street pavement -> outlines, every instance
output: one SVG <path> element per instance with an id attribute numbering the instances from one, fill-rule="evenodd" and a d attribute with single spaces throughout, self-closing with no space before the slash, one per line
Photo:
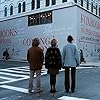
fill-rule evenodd
<path id="1" fill-rule="evenodd" d="M 75 93 L 66 93 L 64 89 L 64 70 L 61 70 L 59 74 L 57 76 L 57 86 L 56 84 L 57 91 L 54 96 L 49 92 L 50 88 L 49 83 L 49 75 L 47 74 L 47 70 L 46 70 L 43 65 L 41 81 L 42 90 L 44 90 L 39 94 L 34 94 L 36 93 L 30 94 L 28 92 L 28 86 L 29 72 L 29 68 L 27 62 L 13 61 L 9 60 L 11 61 L 0 61 L 0 100 L 100 100 L 100 63 L 98 62 L 94 63 L 94 62 L 85 63 L 81 64 L 81 66 L 77 68 L 76 79 L 76 89 Z M 35 77 L 33 83 L 35 86 Z"/>

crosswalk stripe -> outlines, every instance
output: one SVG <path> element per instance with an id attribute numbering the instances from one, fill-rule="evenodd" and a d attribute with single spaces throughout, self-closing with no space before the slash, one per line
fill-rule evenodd
<path id="1" fill-rule="evenodd" d="M 57 99 L 62 100 L 91 100 L 89 99 L 81 98 L 75 97 L 63 96 Z"/>
<path id="2" fill-rule="evenodd" d="M 11 78 L 0 76 L 0 79 L 11 80 L 15 79 L 13 78 Z"/>
<path id="3" fill-rule="evenodd" d="M 20 78 L 7 81 L 0 82 L 0 85 L 11 82 L 21 81 L 22 80 L 28 79 L 30 77 L 22 77 L 24 78 Z"/>
<path id="4" fill-rule="evenodd" d="M 4 71 L 17 73 L 29 74 L 29 72 L 18 71 L 12 70 L 8 69 L 10 70 L 6 69 L 1 69 L 1 71 Z"/>
<path id="5" fill-rule="evenodd" d="M 6 85 L 0 85 L 1 88 L 10 89 L 10 90 L 14 90 L 19 92 L 28 93 L 28 89 L 17 87 Z"/>
<path id="6" fill-rule="evenodd" d="M 4 72 L 0 72 L 0 74 L 12 76 L 17 77 L 27 77 L 29 76 L 23 75 L 15 74 Z"/>

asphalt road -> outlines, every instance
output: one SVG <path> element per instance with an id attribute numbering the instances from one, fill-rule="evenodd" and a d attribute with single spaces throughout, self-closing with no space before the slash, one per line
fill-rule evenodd
<path id="1" fill-rule="evenodd" d="M 57 87 L 56 85 L 57 91 L 56 93 L 53 97 L 52 95 L 49 91 L 50 87 L 49 86 L 49 75 L 46 74 L 46 70 L 44 70 L 42 71 L 41 84 L 43 92 L 42 92 L 39 94 L 37 94 L 33 93 L 32 95 L 27 92 L 28 86 L 29 70 L 27 64 L 28 63 L 12 62 L 4 62 L 0 61 L 0 100 L 100 100 L 100 67 L 90 67 L 81 68 L 77 69 L 76 85 L 76 89 L 75 93 L 66 93 L 64 90 L 64 73 L 62 70 L 57 76 Z M 35 86 L 35 77 L 33 82 L 34 84 Z"/>

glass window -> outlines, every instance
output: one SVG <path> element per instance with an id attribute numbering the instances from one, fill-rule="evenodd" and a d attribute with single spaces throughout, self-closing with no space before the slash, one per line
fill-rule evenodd
<path id="1" fill-rule="evenodd" d="M 55 5 L 56 4 L 56 0 L 52 0 L 52 5 Z"/>
<path id="2" fill-rule="evenodd" d="M 100 15 L 100 6 L 99 8 L 99 17 Z"/>
<path id="3" fill-rule="evenodd" d="M 96 8 L 96 16 L 97 14 L 97 3 L 96 6 L 95 10 Z"/>
<path id="4" fill-rule="evenodd" d="M 89 0 L 87 0 L 87 8 L 89 11 Z"/>
<path id="5" fill-rule="evenodd" d="M 13 15 L 13 6 L 11 6 L 10 9 L 10 15 Z"/>
<path id="6" fill-rule="evenodd" d="M 34 22 L 34 18 L 33 20 L 34 15 L 30 15 L 29 17 L 28 15 L 28 26 L 32 26 Z"/>
<path id="7" fill-rule="evenodd" d="M 63 0 L 62 2 L 65 3 L 63 2 L 67 2 L 67 0 Z"/>
<path id="8" fill-rule="evenodd" d="M 91 2 L 91 12 L 93 12 L 93 2 Z"/>
<path id="9" fill-rule="evenodd" d="M 25 12 L 26 5 L 24 1 L 23 4 L 23 12 Z"/>
<path id="10" fill-rule="evenodd" d="M 83 0 L 81 0 L 81 5 L 83 8 Z"/>
<path id="11" fill-rule="evenodd" d="M 77 0 L 74 0 L 75 3 L 77 3 Z"/>
<path id="12" fill-rule="evenodd" d="M 35 7 L 35 0 L 32 0 L 31 5 L 31 9 L 32 11 Z"/>
<path id="13" fill-rule="evenodd" d="M 40 8 L 40 0 L 37 0 L 37 9 Z"/>
<path id="14" fill-rule="evenodd" d="M 28 26 L 38 25 L 43 24 L 52 23 L 52 12 L 50 11 L 46 12 L 44 12 L 36 14 L 30 15 L 28 17 Z"/>
<path id="15" fill-rule="evenodd" d="M 21 3 L 19 3 L 18 6 L 18 13 L 21 13 Z"/>
<path id="16" fill-rule="evenodd" d="M 50 2 L 50 0 L 46 0 L 46 6 L 49 6 Z"/>
<path id="17" fill-rule="evenodd" d="M 4 16 L 7 16 L 7 7 L 5 7 L 4 12 Z"/>

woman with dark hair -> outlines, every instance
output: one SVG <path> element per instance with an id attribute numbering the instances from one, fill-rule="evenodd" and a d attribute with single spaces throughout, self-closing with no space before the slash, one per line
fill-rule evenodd
<path id="1" fill-rule="evenodd" d="M 38 38 L 35 38 L 32 43 L 32 47 L 28 49 L 27 56 L 28 64 L 29 62 L 30 71 L 29 86 L 28 92 L 31 93 L 32 93 L 33 83 L 34 74 L 36 73 L 36 87 L 35 92 L 40 92 L 41 90 L 41 80 L 40 79 L 41 75 L 41 71 L 43 63 L 44 57 L 43 51 L 39 46 L 40 43 Z"/>
<path id="2" fill-rule="evenodd" d="M 56 91 L 56 73 L 57 75 L 62 66 L 61 59 L 61 54 L 59 48 L 57 48 L 57 43 L 56 39 L 52 39 L 54 40 L 51 40 L 51 47 L 48 48 L 45 55 L 45 66 L 48 70 L 48 74 L 50 74 L 50 84 L 51 88 L 50 91 L 51 93 L 55 93 Z"/>
<path id="3" fill-rule="evenodd" d="M 75 75 L 76 71 L 76 67 L 80 65 L 78 64 L 80 64 L 78 51 L 76 47 L 72 42 L 73 40 L 73 38 L 70 34 L 67 38 L 68 43 L 63 47 L 62 56 L 63 63 L 63 67 L 65 70 L 65 88 L 66 92 L 69 92 L 70 86 L 71 88 L 72 94 L 75 90 L 75 81 L 76 73 Z M 71 74 L 71 81 L 70 79 L 69 75 L 70 76 Z M 71 73 L 72 74 L 69 73 L 70 71 Z M 71 87 L 70 85 L 71 83 Z"/>

